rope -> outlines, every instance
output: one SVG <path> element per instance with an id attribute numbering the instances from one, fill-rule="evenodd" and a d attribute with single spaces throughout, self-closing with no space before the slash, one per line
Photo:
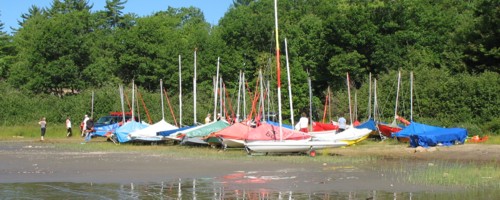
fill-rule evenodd
<path id="1" fill-rule="evenodd" d="M 179 124 L 177 123 L 176 118 L 173 111 L 168 95 L 166 91 L 166 89 L 163 90 L 165 97 L 166 95 L 166 97 L 170 111 L 173 117 L 175 125 L 180 128 Z"/>

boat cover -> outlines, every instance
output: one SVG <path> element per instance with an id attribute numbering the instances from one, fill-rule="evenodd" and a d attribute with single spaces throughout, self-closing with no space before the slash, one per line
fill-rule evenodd
<path id="1" fill-rule="evenodd" d="M 119 123 L 114 123 L 114 124 L 99 126 L 94 127 L 95 132 L 91 134 L 98 136 L 105 137 L 108 132 L 112 132 L 119 127 Z"/>
<path id="2" fill-rule="evenodd" d="M 294 127 L 292 125 L 286 124 L 282 124 L 282 127 L 287 129 L 294 130 Z M 268 121 L 264 121 L 265 123 L 270 124 L 274 126 L 275 126 L 279 127 L 279 123 L 278 122 Z"/>
<path id="3" fill-rule="evenodd" d="M 375 121 L 372 119 L 370 119 L 365 122 L 357 126 L 354 127 L 359 128 L 364 128 L 371 129 L 369 130 L 375 131 L 377 130 Z"/>
<path id="4" fill-rule="evenodd" d="M 203 137 L 208 135 L 212 133 L 223 129 L 229 126 L 229 123 L 224 120 L 219 120 L 221 121 L 216 121 L 216 122 L 204 125 L 199 128 L 185 132 L 185 135 L 190 138 L 195 137 Z"/>
<path id="5" fill-rule="evenodd" d="M 191 129 L 197 126 L 195 125 L 191 126 L 188 126 L 176 129 L 163 131 L 157 132 L 157 135 L 160 136 L 168 136 L 174 133 L 181 132 L 185 130 Z"/>
<path id="6" fill-rule="evenodd" d="M 214 133 L 213 134 L 214 137 L 222 137 L 226 139 L 231 139 L 244 140 L 246 137 L 247 139 L 248 132 L 255 129 L 242 123 L 236 123 L 232 125 L 216 132 Z"/>
<path id="7" fill-rule="evenodd" d="M 413 147 L 421 146 L 424 147 L 435 146 L 441 144 L 447 146 L 452 145 L 458 142 L 463 144 L 467 136 L 467 130 L 462 128 L 445 128 L 434 126 L 418 123 L 412 121 L 410 125 L 405 128 L 397 133 L 393 134 L 393 136 L 400 137 L 410 137 L 410 145 Z"/>
<path id="8" fill-rule="evenodd" d="M 336 130 L 338 129 L 338 125 L 335 125 L 331 123 L 325 123 L 317 122 L 313 122 L 313 131 L 323 131 Z"/>
<path id="9" fill-rule="evenodd" d="M 162 120 L 154 124 L 143 129 L 137 130 L 131 133 L 130 134 L 131 137 L 146 137 L 157 136 L 157 132 L 172 130 L 177 129 L 179 128 L 175 126 L 166 122 L 165 120 Z"/>
<path id="10" fill-rule="evenodd" d="M 282 128 L 282 130 L 283 138 L 281 139 L 280 136 L 280 130 L 279 126 L 275 126 L 270 124 L 262 124 L 262 125 L 248 132 L 248 137 L 246 138 L 248 141 L 265 140 L 300 140 L 307 139 L 311 138 L 311 136 L 307 133 L 302 132 L 285 128 Z"/>
<path id="11" fill-rule="evenodd" d="M 117 138 L 120 143 L 124 143 L 130 141 L 131 138 L 130 138 L 129 134 L 137 130 L 139 130 L 148 127 L 149 125 L 134 121 L 129 121 L 131 122 L 128 122 L 122 126 L 116 129 L 115 130 L 115 134 Z"/>

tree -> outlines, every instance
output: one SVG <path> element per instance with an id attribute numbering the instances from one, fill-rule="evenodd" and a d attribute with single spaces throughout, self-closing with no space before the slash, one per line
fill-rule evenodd
<path id="1" fill-rule="evenodd" d="M 64 93 L 64 89 L 79 90 L 84 89 L 87 78 L 82 73 L 89 64 L 90 60 L 89 57 L 88 34 L 90 30 L 89 24 L 90 14 L 88 10 L 81 11 L 73 10 L 72 12 L 61 14 L 56 13 L 50 16 L 36 15 L 29 18 L 18 31 L 14 38 L 14 40 L 19 51 L 17 57 L 18 62 L 14 63 L 10 81 L 14 86 L 19 87 L 26 88 L 37 93 L 50 93 L 61 95 Z"/>
<path id="2" fill-rule="evenodd" d="M 120 0 L 106 0 L 106 7 L 105 5 L 106 11 L 105 10 L 107 21 L 111 28 L 113 28 L 117 26 L 122 19 L 123 21 L 123 14 L 122 10 L 124 9 L 124 4 L 128 3 L 127 2 L 127 0 L 124 1 Z"/>
<path id="3" fill-rule="evenodd" d="M 479 0 L 474 10 L 474 17 L 476 22 L 466 34 L 465 43 L 466 46 L 465 51 L 465 61 L 469 67 L 469 71 L 474 72 L 480 72 L 489 71 L 500 72 L 500 40 L 499 42 L 500 34 L 500 2 L 495 0 Z"/>
<path id="4" fill-rule="evenodd" d="M 2 80 L 8 77 L 9 67 L 13 61 L 13 60 L 15 53 L 15 48 L 12 42 L 12 37 L 5 32 L 3 31 L 4 27 L 4 22 L 3 24 L 0 20 L 0 80 Z"/>

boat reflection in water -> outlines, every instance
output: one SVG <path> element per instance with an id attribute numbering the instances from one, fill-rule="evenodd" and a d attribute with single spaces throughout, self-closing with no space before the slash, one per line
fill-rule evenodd
<path id="1" fill-rule="evenodd" d="M 173 179 L 164 181 L 160 183 L 130 183 L 126 184 L 90 183 L 66 183 L 62 182 L 40 183 L 0 183 L 0 193 L 3 199 L 65 199 L 69 198 L 74 199 L 247 199 L 251 200 L 256 199 L 369 199 L 459 199 L 467 198 L 476 199 L 500 196 L 500 192 L 495 190 L 487 191 L 427 191 L 405 192 L 384 191 L 380 190 L 357 191 L 354 184 L 351 191 L 337 191 L 336 188 L 314 190 L 314 186 L 304 190 L 300 187 L 294 187 L 295 177 L 259 175 L 253 172 L 236 172 L 217 178 L 187 179 Z M 318 183 L 309 183 L 313 185 Z"/>

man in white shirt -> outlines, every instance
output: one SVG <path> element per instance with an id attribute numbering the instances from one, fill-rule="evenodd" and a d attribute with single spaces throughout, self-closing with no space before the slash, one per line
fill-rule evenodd
<path id="1" fill-rule="evenodd" d="M 298 123 L 296 124 L 295 129 L 296 129 L 302 132 L 306 132 L 307 133 L 308 131 L 309 121 L 306 114 L 304 113 L 302 113 Z"/>
<path id="2" fill-rule="evenodd" d="M 86 114 L 85 114 L 83 122 L 83 124 L 81 136 L 84 137 L 86 132 L 87 126 L 87 122 L 89 119 L 88 115 Z"/>
<path id="3" fill-rule="evenodd" d="M 341 116 L 338 121 L 339 127 L 338 131 L 336 132 L 339 133 L 343 132 L 346 128 L 346 119 L 342 116 Z"/>
<path id="4" fill-rule="evenodd" d="M 210 113 L 206 115 L 208 116 L 205 118 L 205 124 L 207 124 L 211 122 L 211 118 L 210 120 L 211 114 Z"/>

